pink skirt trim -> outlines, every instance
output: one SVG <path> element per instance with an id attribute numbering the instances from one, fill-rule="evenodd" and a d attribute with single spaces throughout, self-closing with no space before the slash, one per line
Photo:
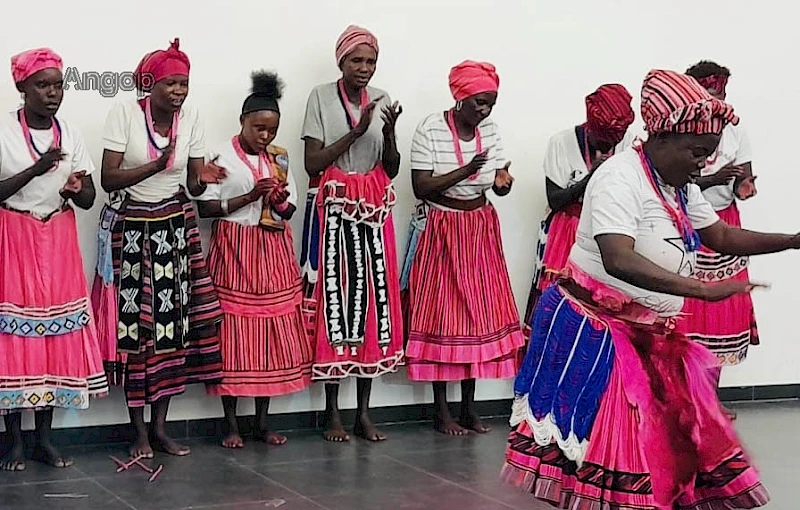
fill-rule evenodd
<path id="1" fill-rule="evenodd" d="M 0 411 L 57 407 L 75 409 L 88 409 L 90 397 L 105 396 L 108 392 L 108 383 L 104 373 L 99 343 L 79 246 L 75 213 L 70 209 L 57 213 L 45 222 L 28 215 L 0 208 L 0 265 L 4 273 L 0 281 Z"/>
<path id="2" fill-rule="evenodd" d="M 459 364 L 453 363 L 439 363 L 407 359 L 408 380 L 422 382 L 446 381 L 450 382 L 471 379 L 511 379 L 517 374 L 517 365 L 516 356 L 506 356 L 506 358 L 480 363 Z"/>

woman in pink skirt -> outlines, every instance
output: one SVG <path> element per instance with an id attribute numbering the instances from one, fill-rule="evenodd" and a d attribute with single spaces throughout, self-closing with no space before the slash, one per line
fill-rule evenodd
<path id="1" fill-rule="evenodd" d="M 718 363 L 713 353 L 676 330 L 685 296 L 715 302 L 752 291 L 756 285 L 740 278 L 708 283 L 691 277 L 700 242 L 723 254 L 754 255 L 800 248 L 800 235 L 766 234 L 742 230 L 722 222 L 692 180 L 698 177 L 718 145 L 725 125 L 739 122 L 731 106 L 713 97 L 693 79 L 681 73 L 657 70 L 649 72 L 642 87 L 642 113 L 649 139 L 608 159 L 587 186 L 576 239 L 563 277 L 544 292 L 535 310 L 531 344 L 515 384 L 515 400 L 503 476 L 509 482 L 558 508 L 573 510 L 606 509 L 673 510 L 746 509 L 764 506 L 770 500 L 717 397 L 715 383 L 709 369 Z"/>
<path id="2" fill-rule="evenodd" d="M 96 195 L 92 178 L 95 168 L 79 131 L 57 114 L 63 99 L 63 59 L 47 47 L 22 52 L 11 59 L 11 69 L 14 82 L 24 98 L 24 105 L 3 121 L 0 131 L 0 266 L 3 272 L 0 278 L 0 410 L 13 442 L 9 453 L 0 462 L 0 469 L 18 472 L 26 468 L 21 423 L 23 410 L 34 410 L 37 442 L 33 458 L 55 467 L 68 467 L 73 461 L 61 455 L 51 443 L 51 428 L 54 408 L 88 409 L 90 397 L 104 396 L 108 393 L 79 243 L 74 205 L 83 209 L 91 209 Z"/>
<path id="3" fill-rule="evenodd" d="M 369 401 L 372 379 L 396 371 L 403 360 L 403 334 L 392 210 L 397 200 L 392 180 L 399 173 L 400 157 L 396 147 L 395 124 L 401 110 L 385 91 L 368 86 L 377 66 L 378 42 L 374 35 L 363 28 L 351 25 L 341 35 L 336 44 L 336 61 L 343 75 L 339 80 L 314 87 L 309 97 L 302 134 L 305 144 L 305 165 L 307 173 L 318 188 L 313 204 L 319 222 L 307 222 L 305 227 L 320 230 L 307 232 L 311 244 L 318 238 L 318 286 L 308 280 L 306 307 L 314 316 L 315 356 L 312 379 L 326 382 L 326 404 L 327 426 L 323 436 L 330 441 L 347 441 L 338 406 L 338 382 L 350 376 L 357 377 L 357 413 L 355 434 L 373 441 L 382 441 L 387 437 L 373 425 L 369 416 Z M 381 110 L 381 121 L 372 118 L 378 105 Z"/>
<path id="4" fill-rule="evenodd" d="M 682 331 L 690 338 L 709 348 L 718 358 L 720 366 L 714 370 L 718 383 L 722 367 L 738 365 L 745 360 L 749 346 L 759 344 L 753 303 L 749 294 L 740 294 L 720 302 L 710 303 L 695 299 L 687 299 L 684 308 L 687 318 L 681 325 Z M 749 139 L 746 131 L 739 125 L 729 125 L 723 130 L 720 143 L 713 154 L 709 156 L 706 166 L 696 183 L 722 220 L 731 226 L 740 227 L 741 223 L 737 200 L 747 200 L 756 194 L 751 162 L 752 157 Z M 698 253 L 694 278 L 710 282 L 731 279 L 748 280 L 749 259 L 745 256 L 725 256 L 703 246 Z M 729 70 L 713 62 L 703 61 L 690 68 L 686 73 L 694 78 L 713 96 L 725 101 Z M 732 418 L 736 417 L 734 410 L 726 410 Z"/>
<path id="5" fill-rule="evenodd" d="M 268 430 L 267 421 L 270 397 L 298 392 L 310 385 L 313 347 L 304 327 L 301 309 L 302 285 L 293 247 L 292 231 L 288 222 L 296 211 L 297 193 L 286 150 L 271 144 L 277 134 L 281 116 L 278 101 L 282 94 L 282 84 L 274 73 L 253 73 L 253 90 L 243 103 L 240 119 L 241 131 L 213 153 L 212 162 L 225 170 L 226 179 L 218 184 L 209 184 L 198 202 L 199 216 L 215 218 L 208 257 L 208 266 L 225 316 L 220 329 L 223 364 L 222 382 L 208 385 L 208 394 L 221 396 L 228 429 L 222 446 L 240 449 L 243 445 L 237 421 L 236 408 L 238 397 L 255 397 L 257 419 L 256 440 L 278 445 L 285 443 L 286 437 Z"/>
<path id="6" fill-rule="evenodd" d="M 415 194 L 422 202 L 416 216 L 424 215 L 424 222 L 417 218 L 415 223 L 423 227 L 414 251 L 407 256 L 409 297 L 409 338 L 406 351 L 409 377 L 412 381 L 429 381 L 433 383 L 436 429 L 446 434 L 461 435 L 474 431 L 484 433 L 490 429 L 482 423 L 474 407 L 476 379 L 512 378 L 515 374 L 517 351 L 524 343 L 502 247 L 500 227 L 496 211 L 485 195 L 490 188 L 500 197 L 509 194 L 513 182 L 497 126 L 489 117 L 497 99 L 499 79 L 494 67 L 488 63 L 465 61 L 451 69 L 449 80 L 456 106 L 429 115 L 418 126 L 412 141 L 411 155 L 412 181 Z M 459 424 L 449 413 L 445 386 L 452 381 L 461 381 L 462 415 Z"/>
<path id="7" fill-rule="evenodd" d="M 548 207 L 544 219 L 541 223 L 536 254 L 536 265 L 526 310 L 524 332 L 529 337 L 532 314 L 541 293 L 556 280 L 559 272 L 565 267 L 570 250 L 574 242 L 585 189 L 595 170 L 609 157 L 619 150 L 628 129 L 636 117 L 631 107 L 632 96 L 621 84 L 607 84 L 601 86 L 594 92 L 586 97 L 586 122 L 556 134 L 549 141 L 544 162 L 544 169 Z"/>

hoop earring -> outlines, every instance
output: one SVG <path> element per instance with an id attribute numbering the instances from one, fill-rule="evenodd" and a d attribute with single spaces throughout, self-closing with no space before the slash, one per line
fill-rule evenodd
<path id="1" fill-rule="evenodd" d="M 460 111 L 461 110 L 463 105 L 462 101 L 458 100 L 460 101 L 457 101 L 455 107 L 456 111 Z"/>

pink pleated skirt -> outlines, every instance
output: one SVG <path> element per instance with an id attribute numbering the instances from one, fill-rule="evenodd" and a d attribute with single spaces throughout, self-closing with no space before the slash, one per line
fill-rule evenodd
<path id="1" fill-rule="evenodd" d="M 62 210 L 44 222 L 27 214 L 0 208 L 0 266 L 3 272 L 0 281 L 0 413 L 17 410 L 50 408 L 87 409 L 91 398 L 108 394 L 108 383 L 105 374 L 79 245 L 75 212 L 71 209 Z"/>

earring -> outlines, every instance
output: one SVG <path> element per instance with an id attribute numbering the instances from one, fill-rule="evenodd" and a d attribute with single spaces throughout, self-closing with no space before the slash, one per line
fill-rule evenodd
<path id="1" fill-rule="evenodd" d="M 462 108 L 462 101 L 457 101 L 455 107 L 456 111 L 460 111 Z"/>

